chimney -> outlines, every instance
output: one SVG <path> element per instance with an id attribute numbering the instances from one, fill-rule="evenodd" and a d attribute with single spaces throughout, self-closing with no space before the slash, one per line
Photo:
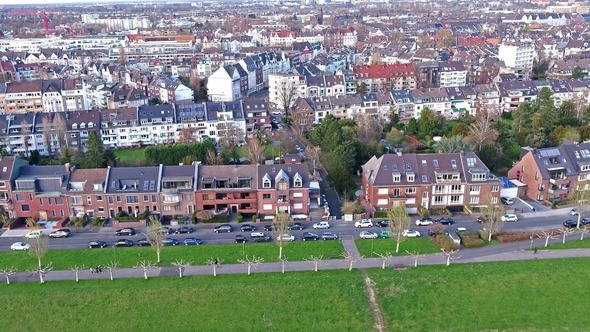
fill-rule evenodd
<path id="1" fill-rule="evenodd" d="M 70 171 L 70 165 L 69 163 L 65 163 L 65 171 L 69 173 Z"/>

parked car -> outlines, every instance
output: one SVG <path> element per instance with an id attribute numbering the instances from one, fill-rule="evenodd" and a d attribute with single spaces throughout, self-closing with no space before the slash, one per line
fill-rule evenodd
<path id="1" fill-rule="evenodd" d="M 184 226 L 185 227 L 181 227 L 177 229 L 176 229 L 175 233 L 178 234 L 182 234 L 184 233 L 189 234 L 194 232 L 194 229 L 192 227 L 188 227 Z"/>
<path id="2" fill-rule="evenodd" d="M 163 245 L 166 246 L 175 246 L 180 244 L 180 241 L 176 239 L 169 238 L 165 238 L 162 242 Z"/>
<path id="3" fill-rule="evenodd" d="M 200 239 L 193 238 L 191 237 L 192 238 L 187 238 L 183 240 L 184 245 L 199 245 L 203 244 L 203 241 Z"/>
<path id="4" fill-rule="evenodd" d="M 442 233 L 441 231 L 434 231 L 429 229 L 430 230 L 427 230 L 428 237 L 429 236 L 435 236 Z"/>
<path id="5" fill-rule="evenodd" d="M 507 205 L 511 205 L 514 204 L 513 200 L 511 198 L 505 197 L 500 197 L 501 200 L 503 204 Z"/>
<path id="6" fill-rule="evenodd" d="M 245 232 L 248 231 L 250 232 L 255 231 L 255 227 L 249 224 L 244 224 L 243 226 L 242 224 L 240 228 L 241 232 Z"/>
<path id="7" fill-rule="evenodd" d="M 252 233 L 251 234 L 250 241 L 253 242 L 270 242 L 271 240 L 270 236 L 269 236 L 262 232 L 254 232 Z"/>
<path id="8" fill-rule="evenodd" d="M 315 223 L 313 224 L 313 228 L 316 229 L 328 229 L 330 228 L 330 224 L 328 222 L 322 221 L 323 222 Z"/>
<path id="9" fill-rule="evenodd" d="M 371 220 L 369 219 L 370 220 L 362 219 L 364 220 L 360 220 L 356 222 L 355 223 L 355 227 L 358 228 L 364 228 L 373 227 L 373 224 Z"/>
<path id="10" fill-rule="evenodd" d="M 93 241 L 90 241 L 88 244 L 88 248 L 105 248 L 107 245 L 107 243 L 103 241 L 97 240 Z"/>
<path id="11" fill-rule="evenodd" d="M 33 239 L 38 238 L 43 236 L 43 234 L 41 230 L 34 230 L 29 232 L 28 232 L 24 237 L 28 239 Z"/>
<path id="12" fill-rule="evenodd" d="M 477 218 L 477 222 L 482 223 L 486 222 L 490 220 L 489 216 L 478 216 Z"/>
<path id="13" fill-rule="evenodd" d="M 584 217 L 581 219 L 581 223 L 585 225 L 590 224 L 590 217 Z"/>
<path id="14" fill-rule="evenodd" d="M 269 224 L 271 225 L 266 225 L 263 227 L 264 231 L 272 231 L 276 230 L 276 226 L 273 224 Z"/>
<path id="15" fill-rule="evenodd" d="M 467 232 L 467 229 L 464 227 L 459 227 L 456 229 L 456 233 L 463 232 Z"/>
<path id="16" fill-rule="evenodd" d="M 419 237 L 421 236 L 420 232 L 413 230 L 404 230 L 402 234 L 405 237 L 412 238 Z"/>
<path id="17" fill-rule="evenodd" d="M 144 239 L 141 239 L 137 241 L 136 240 L 136 245 L 139 246 L 151 246 L 151 245 L 150 241 L 146 238 L 142 238 Z"/>
<path id="18" fill-rule="evenodd" d="M 175 232 L 174 229 L 173 229 L 169 227 L 163 227 L 159 229 L 159 232 L 163 234 L 173 234 Z"/>
<path id="19" fill-rule="evenodd" d="M 338 240 L 338 236 L 335 234 L 328 232 L 324 232 L 322 235 L 322 239 L 325 240 Z"/>
<path id="20" fill-rule="evenodd" d="M 289 230 L 302 230 L 306 227 L 304 225 L 298 222 L 291 224 L 288 227 Z"/>
<path id="21" fill-rule="evenodd" d="M 134 244 L 134 242 L 130 240 L 126 239 L 120 239 L 116 241 L 114 245 L 116 247 L 132 247 Z"/>
<path id="22" fill-rule="evenodd" d="M 379 234 L 380 237 L 385 238 L 390 238 L 394 236 L 396 236 L 396 234 L 388 230 L 381 230 Z"/>
<path id="23" fill-rule="evenodd" d="M 243 243 L 247 242 L 246 238 L 242 235 L 236 235 L 234 239 L 234 243 Z"/>
<path id="24" fill-rule="evenodd" d="M 228 224 L 224 224 L 219 226 L 218 226 L 214 228 L 214 232 L 216 233 L 223 232 L 228 232 L 228 233 L 232 231 L 233 229 L 234 228 L 230 225 Z"/>
<path id="25" fill-rule="evenodd" d="M 415 225 L 418 226 L 428 226 L 433 225 L 434 222 L 433 221 L 431 218 L 421 218 L 423 219 L 416 220 Z"/>
<path id="26" fill-rule="evenodd" d="M 442 218 L 438 221 L 443 225 L 452 225 L 454 222 L 455 221 L 451 218 L 447 217 L 443 218 Z"/>
<path id="27" fill-rule="evenodd" d="M 20 242 L 16 242 L 11 245 L 11 250 L 14 251 L 26 251 L 30 249 L 30 245 L 28 243 Z"/>
<path id="28" fill-rule="evenodd" d="M 316 241 L 320 238 L 319 237 L 317 234 L 309 232 L 304 232 L 300 237 L 301 240 L 304 241 Z"/>
<path id="29" fill-rule="evenodd" d="M 514 222 L 518 221 L 518 217 L 516 215 L 512 214 L 507 214 L 503 216 L 502 215 L 501 220 L 504 222 Z"/>
<path id="30" fill-rule="evenodd" d="M 569 228 L 577 228 L 578 224 L 579 223 L 575 220 L 566 220 L 563 224 L 564 227 Z"/>
<path id="31" fill-rule="evenodd" d="M 52 238 L 60 238 L 67 237 L 71 235 L 71 231 L 68 229 L 59 229 L 49 234 L 49 237 Z"/>
<path id="32" fill-rule="evenodd" d="M 374 232 L 368 231 L 361 231 L 360 234 L 360 238 L 363 239 L 374 239 L 378 238 L 378 234 Z"/>
<path id="33" fill-rule="evenodd" d="M 131 236 L 136 234 L 136 232 L 134 228 L 125 228 L 117 230 L 116 230 L 115 234 L 118 236 Z"/>
<path id="34" fill-rule="evenodd" d="M 389 222 L 387 220 L 383 220 L 381 221 L 377 221 L 374 225 L 378 227 L 383 227 L 381 228 L 387 227 L 389 226 Z"/>
<path id="35" fill-rule="evenodd" d="M 293 235 L 287 234 L 283 234 L 278 237 L 277 237 L 276 241 L 291 242 L 295 241 L 295 237 Z"/>
<path id="36" fill-rule="evenodd" d="M 577 208 L 573 208 L 575 209 L 571 209 L 569 212 L 569 215 L 574 216 L 578 216 L 579 213 Z"/>

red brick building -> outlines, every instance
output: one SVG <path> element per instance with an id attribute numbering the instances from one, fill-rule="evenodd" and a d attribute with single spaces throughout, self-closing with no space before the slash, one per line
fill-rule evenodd
<path id="1" fill-rule="evenodd" d="M 13 199 L 17 217 L 32 217 L 38 212 L 40 220 L 58 219 L 69 215 L 67 201 L 66 192 L 70 177 L 70 165 L 60 166 L 45 166 L 41 167 L 33 166 L 23 166 L 19 168 L 18 173 L 14 181 L 13 192 Z"/>
<path id="2" fill-rule="evenodd" d="M 258 185 L 258 214 L 274 214 L 284 212 L 291 214 L 305 214 L 309 213 L 309 173 L 306 164 L 274 164 L 272 165 L 264 165 L 258 166 L 258 175 L 257 179 Z"/>
<path id="3" fill-rule="evenodd" d="M 197 210 L 201 211 L 206 210 L 211 210 L 217 213 L 235 213 L 239 212 L 247 214 L 256 214 L 258 209 L 257 202 L 257 165 L 217 165 L 215 166 L 200 166 L 198 173 L 198 183 L 196 197 Z"/>

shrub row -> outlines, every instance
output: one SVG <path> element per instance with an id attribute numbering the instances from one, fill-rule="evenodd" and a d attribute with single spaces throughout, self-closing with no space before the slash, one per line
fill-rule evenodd
<path id="1" fill-rule="evenodd" d="M 373 218 L 387 218 L 387 211 L 375 211 L 374 214 Z"/>
<path id="2" fill-rule="evenodd" d="M 457 232 L 458 236 L 460 237 L 462 242 L 465 247 L 466 248 L 470 249 L 471 248 L 478 248 L 483 247 L 487 244 L 486 243 L 483 239 L 480 238 L 480 236 L 479 232 Z"/>
<path id="3" fill-rule="evenodd" d="M 500 232 L 495 235 L 495 239 L 499 242 L 501 243 L 505 243 L 523 241 L 530 240 L 530 237 L 534 235 L 534 233 L 529 231 L 520 231 L 522 232 L 514 231 L 503 231 L 505 232 Z"/>
<path id="4" fill-rule="evenodd" d="M 227 214 L 225 215 L 220 215 L 216 216 L 211 219 L 207 220 L 201 220 L 202 223 L 227 223 L 229 220 L 229 215 Z"/>
<path id="5" fill-rule="evenodd" d="M 133 216 L 128 216 L 125 212 L 121 211 L 115 216 L 115 220 L 120 221 L 137 221 L 146 219 L 149 213 L 149 211 L 145 210 L 142 214 L 137 217 Z"/>
<path id="6" fill-rule="evenodd" d="M 437 234 L 434 239 L 437 244 L 446 251 L 455 250 L 459 250 L 460 246 L 453 241 L 448 235 L 444 234 Z"/>

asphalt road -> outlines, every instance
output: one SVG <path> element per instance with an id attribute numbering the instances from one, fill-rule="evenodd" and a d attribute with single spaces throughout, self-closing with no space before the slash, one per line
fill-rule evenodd
<path id="1" fill-rule="evenodd" d="M 116 236 L 114 228 L 102 228 L 99 233 L 96 229 L 86 229 L 67 238 L 50 239 L 50 250 L 86 248 L 88 242 L 94 240 L 103 240 L 111 247 L 117 239 L 128 239 L 134 241 L 144 238 L 143 234 L 132 236 Z M 177 239 L 181 241 L 186 238 L 193 237 L 203 240 L 204 244 L 225 244 L 234 243 L 234 237 L 238 234 L 245 235 L 249 240 L 249 232 L 239 232 L 240 224 L 233 224 L 234 230 L 229 233 L 213 233 L 214 225 L 201 224 L 193 226 L 195 232 L 191 234 L 172 234 L 168 237 Z M 563 221 L 571 218 L 567 216 L 537 217 L 520 217 L 519 221 L 505 224 L 504 229 L 542 229 L 562 226 Z M 309 231 L 321 235 L 325 231 L 337 234 L 341 237 L 348 236 L 358 239 L 361 230 L 370 230 L 378 233 L 381 228 L 359 229 L 355 228 L 353 222 L 333 221 L 329 230 L 312 230 L 312 223 L 304 223 L 306 229 L 302 231 L 297 230 L 290 233 L 295 236 L 296 241 L 300 241 L 299 236 L 304 232 Z M 464 227 L 468 230 L 477 230 L 482 228 L 481 224 L 477 223 L 473 217 L 465 216 L 458 216 L 454 218 L 455 223 L 447 227 L 447 231 L 452 232 L 459 227 Z M 14 242 L 22 241 L 22 237 L 15 237 L 1 236 L 0 241 L 0 251 L 8 251 Z M 423 236 L 427 236 L 428 226 L 415 226 L 413 217 L 411 229 L 420 231 Z M 263 231 L 263 226 L 270 224 L 268 223 L 255 224 L 256 231 Z M 272 232 L 264 232 L 268 235 L 272 235 Z M 143 232 L 143 229 L 137 229 L 138 232 Z"/>

